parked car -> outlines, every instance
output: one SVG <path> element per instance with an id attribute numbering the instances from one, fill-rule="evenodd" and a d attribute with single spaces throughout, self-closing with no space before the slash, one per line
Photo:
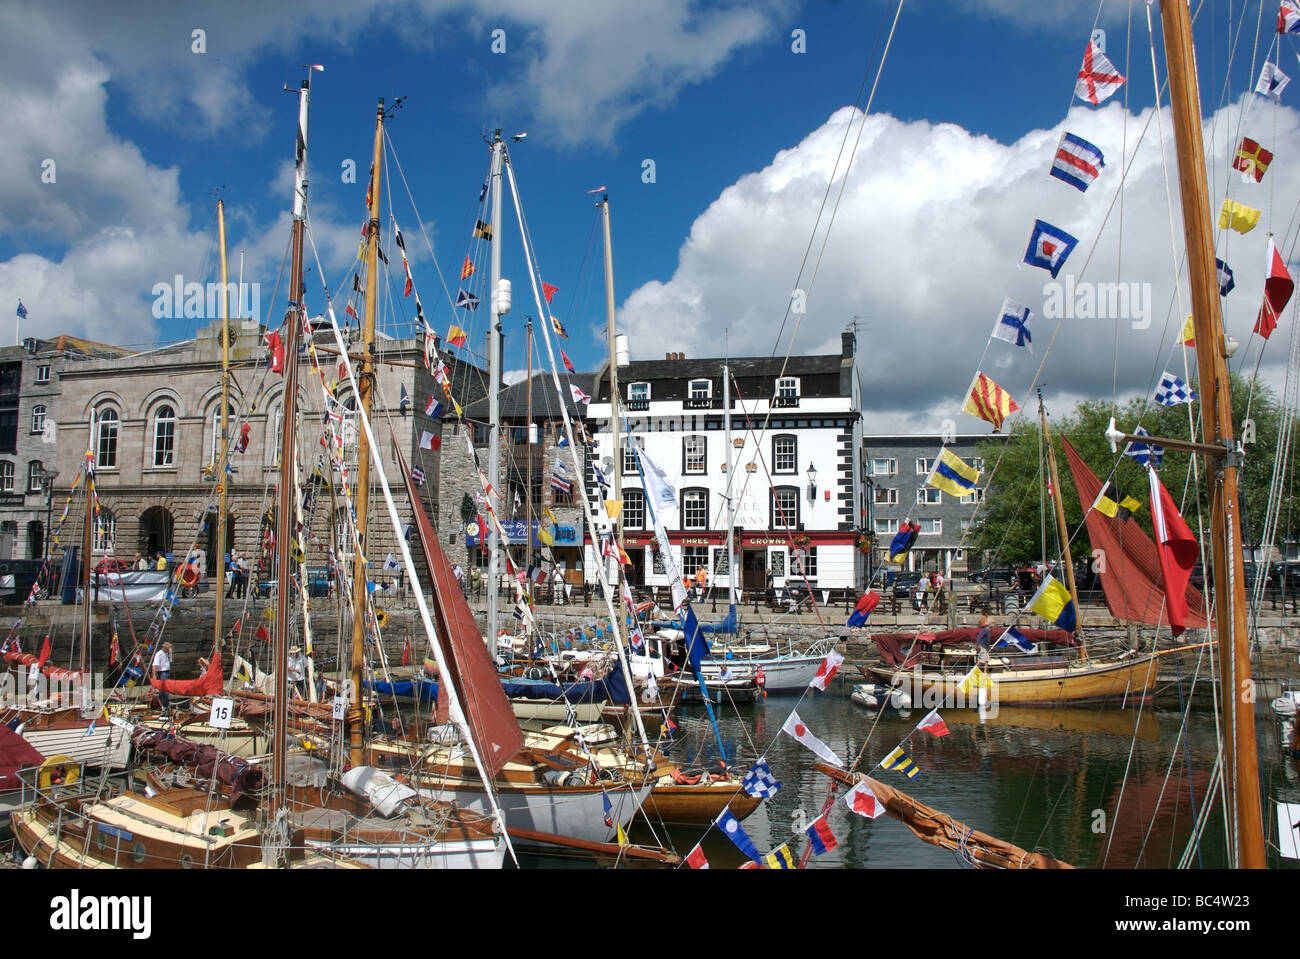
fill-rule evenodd
<path id="1" fill-rule="evenodd" d="M 986 567 L 967 575 L 969 581 L 1007 587 L 1013 586 L 1017 583 L 1016 571 L 1009 567 Z"/>
<path id="2" fill-rule="evenodd" d="M 123 559 L 114 559 L 106 558 L 93 567 L 93 572 L 98 573 L 107 573 L 111 572 L 115 573 L 131 571 L 133 569 L 133 565 L 131 561 Z"/>
<path id="3" fill-rule="evenodd" d="M 898 572 L 893 585 L 893 593 L 894 597 L 906 598 L 910 596 L 922 577 L 922 573 L 918 571 L 903 571 Z"/>
<path id="4" fill-rule="evenodd" d="M 1300 562 L 1275 562 L 1270 564 L 1269 585 L 1280 589 L 1283 585 L 1283 578 L 1285 577 L 1285 588 L 1288 593 L 1294 591 L 1300 590 Z"/>
<path id="5" fill-rule="evenodd" d="M 1190 584 L 1200 590 L 1205 590 L 1208 586 L 1213 587 L 1214 582 L 1212 574 L 1207 579 L 1206 572 L 1198 562 L 1193 568 L 1190 575 Z M 1246 562 L 1244 566 L 1244 574 L 1243 579 L 1247 590 L 1254 589 L 1258 575 L 1259 567 L 1252 562 Z M 1271 580 L 1269 585 L 1277 586 L 1276 580 Z M 1300 575 L 1300 566 L 1296 571 Z"/>

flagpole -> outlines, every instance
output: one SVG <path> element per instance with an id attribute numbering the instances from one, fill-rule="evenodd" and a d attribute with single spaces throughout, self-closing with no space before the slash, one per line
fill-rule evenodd
<path id="1" fill-rule="evenodd" d="M 501 442 L 500 427 L 499 385 L 501 373 L 500 316 L 504 313 L 501 287 L 501 211 L 502 189 L 501 177 L 505 145 L 498 130 L 491 144 L 492 154 L 489 177 L 492 195 L 491 202 L 490 280 L 489 339 L 489 454 L 488 483 L 490 489 L 500 485 Z M 496 644 L 499 627 L 499 568 L 497 523 L 492 522 L 488 528 L 487 617 L 489 641 Z"/>
<path id="2" fill-rule="evenodd" d="M 614 289 L 610 216 L 608 195 L 604 194 L 601 201 L 604 248 L 605 284 L 607 315 L 607 334 L 609 357 L 610 400 L 611 414 L 611 434 L 613 441 L 613 465 L 612 490 L 614 502 L 622 502 L 622 460 L 621 447 L 622 433 L 620 428 L 618 380 L 615 341 L 615 294 Z M 624 571 L 622 558 L 625 554 L 622 513 L 618 520 L 611 519 L 611 535 L 617 539 L 618 555 L 615 561 L 617 570 L 613 604 L 620 626 L 625 618 L 623 591 Z M 629 435 L 628 442 L 633 442 Z"/>

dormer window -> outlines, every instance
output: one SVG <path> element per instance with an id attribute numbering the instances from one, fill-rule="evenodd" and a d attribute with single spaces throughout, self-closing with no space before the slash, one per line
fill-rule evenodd
<path id="1" fill-rule="evenodd" d="M 628 384 L 628 409 L 633 410 L 648 410 L 651 393 L 650 384 L 645 382 Z"/>
<path id="2" fill-rule="evenodd" d="M 799 377 L 781 377 L 776 380 L 775 407 L 795 407 L 799 405 L 800 387 Z"/>
<path id="3" fill-rule="evenodd" d="M 687 408 L 707 408 L 711 406 L 712 400 L 712 382 L 708 379 L 697 379 L 689 381 L 688 388 Z"/>

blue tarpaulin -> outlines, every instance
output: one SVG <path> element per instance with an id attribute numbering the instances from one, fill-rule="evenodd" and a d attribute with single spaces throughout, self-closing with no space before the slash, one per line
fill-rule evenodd
<path id="1" fill-rule="evenodd" d="M 606 701 L 617 704 L 629 704 L 631 700 L 621 669 L 616 669 L 600 680 L 570 684 L 564 687 L 549 683 L 503 681 L 503 687 L 508 697 L 518 698 L 555 700 L 563 698 L 572 703 Z"/>
<path id="2" fill-rule="evenodd" d="M 729 607 L 729 611 L 727 615 L 720 623 L 714 624 L 701 625 L 700 629 L 703 633 L 716 634 L 733 634 L 737 632 L 737 618 L 735 605 L 734 604 Z"/>
<path id="3" fill-rule="evenodd" d="M 415 680 L 410 681 L 388 682 L 381 681 L 373 682 L 364 682 L 363 686 L 367 689 L 374 689 L 377 693 L 405 697 L 413 697 L 431 702 L 437 699 L 438 683 L 433 681 Z"/>

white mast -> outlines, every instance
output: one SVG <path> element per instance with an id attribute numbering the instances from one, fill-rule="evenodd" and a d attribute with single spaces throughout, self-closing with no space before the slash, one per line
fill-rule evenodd
<path id="1" fill-rule="evenodd" d="M 728 588 L 729 606 L 734 606 L 736 602 L 735 580 L 736 576 L 734 531 L 735 527 L 735 507 L 734 498 L 736 487 L 734 483 L 730 409 L 729 366 L 724 362 L 723 367 L 724 439 L 726 450 L 726 467 L 727 477 L 726 484 L 728 513 L 727 536 L 728 576 Z"/>
<path id="2" fill-rule="evenodd" d="M 511 305 L 509 282 L 501 279 L 501 178 L 505 146 L 498 129 L 491 144 L 492 156 L 489 179 L 491 192 L 490 287 L 489 346 L 489 484 L 495 489 L 500 483 L 501 437 L 500 432 L 499 385 L 501 374 L 501 330 L 500 317 L 508 313 Z M 495 524 L 488 524 L 488 600 L 487 619 L 489 640 L 494 650 L 499 627 L 499 583 L 498 536 Z M 498 496 L 498 504 L 504 507 L 504 500 Z"/>

